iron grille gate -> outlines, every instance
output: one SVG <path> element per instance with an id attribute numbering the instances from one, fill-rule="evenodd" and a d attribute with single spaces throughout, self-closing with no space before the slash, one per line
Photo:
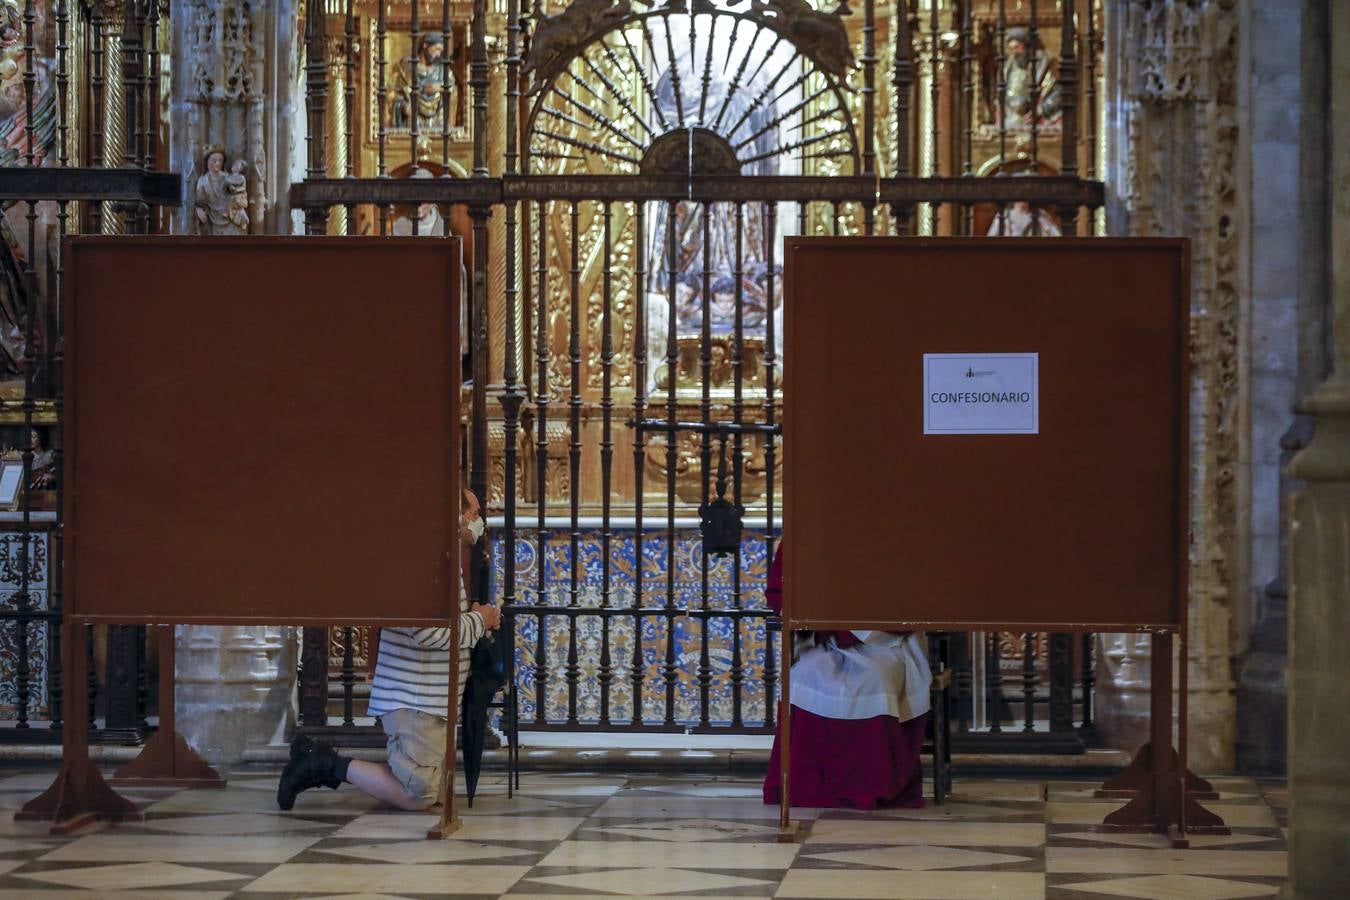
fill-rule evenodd
<path id="1" fill-rule="evenodd" d="M 820 11 L 799 0 L 714 4 L 691 14 L 687 5 L 575 3 L 547 17 L 539 4 L 527 16 L 517 0 L 402 4 L 396 21 L 388 0 L 324 0 L 305 20 L 308 168 L 290 197 L 310 233 L 420 233 L 461 234 L 471 245 L 468 482 L 493 508 L 491 567 L 476 589 L 504 603 L 522 720 L 532 729 L 766 731 L 774 727 L 774 628 L 759 595 L 777 531 L 777 396 L 780 272 L 774 248 L 784 234 L 1094 234 L 1104 192 L 1098 176 L 1099 3 L 903 0 L 898 8 Z M 180 177 L 163 169 L 157 56 L 165 45 L 158 3 L 127 3 L 121 21 L 103 21 L 100 7 L 58 3 L 52 13 L 57 34 L 54 90 L 40 91 L 31 21 L 25 37 L 26 167 L 0 168 L 0 197 L 59 220 L 58 233 L 164 230 L 159 209 L 179 203 Z M 1074 750 L 1091 723 L 1092 645 L 1061 635 L 948 635 L 958 746 Z M 61 681 L 52 622 L 60 618 L 60 515 L 25 501 L 15 520 L 19 582 L 0 609 L 0 622 L 16 648 L 11 736 L 30 730 L 33 645 L 44 644 L 48 719 L 59 724 Z M 32 230 L 21 274 L 30 331 L 23 396 L 3 401 L 5 421 L 45 428 L 60 494 L 59 252 L 38 272 Z M 302 723 L 355 741 L 378 739 L 359 717 L 361 634 L 305 630 L 300 685 Z M 111 630 L 108 680 L 131 739 L 143 732 L 148 668 L 139 632 Z M 720 496 L 746 509 L 746 536 L 725 560 L 699 553 L 697 510 Z M 31 584 L 30 536 L 49 528 L 53 577 L 45 610 Z M 336 722 L 328 717 L 330 669 L 343 707 Z M 21 454 L 26 481 L 44 452 L 28 445 Z M 86 61 L 72 84 L 70 59 Z"/>
<path id="2" fill-rule="evenodd" d="M 329 16 L 308 22 L 310 149 L 308 177 L 291 191 L 311 233 L 350 231 L 361 218 L 385 235 L 399 204 L 437 205 L 445 234 L 459 218 L 472 245 L 469 483 L 493 510 L 490 573 L 476 588 L 504 605 L 521 726 L 536 730 L 765 732 L 774 725 L 774 628 L 760 595 L 776 534 L 778 378 L 785 364 L 775 345 L 782 274 L 773 250 L 784 234 L 1093 234 L 1104 193 L 1096 177 L 1100 9 L 1090 0 L 1012 10 L 1001 0 L 903 2 L 895 12 L 864 2 L 861 28 L 849 31 L 847 6 L 825 13 L 803 2 L 687 4 L 572 4 L 549 14 L 477 0 L 465 29 L 467 57 L 440 66 L 442 90 L 455 70 L 467 74 L 472 164 L 466 177 L 454 177 L 454 128 L 444 92 L 433 140 L 385 128 L 386 66 L 385 37 L 397 28 L 384 5 L 329 1 Z M 1030 635 L 942 635 L 955 673 L 952 710 L 959 748 L 1080 751 L 1091 729 L 1092 639 Z M 301 711 L 306 725 L 357 737 L 350 640 L 341 653 L 343 726 L 327 725 L 329 641 L 318 633 L 306 639 Z M 360 143 L 350 124 L 361 10 L 374 15 L 375 166 L 354 171 Z M 746 535 L 727 560 L 700 553 L 698 510 L 720 496 L 746 511 Z M 331 111 L 333 72 L 346 72 L 341 135 Z M 415 49 L 423 32 L 416 2 L 403 22 Z M 408 56 L 410 78 L 435 79 L 424 58 Z M 457 26 L 451 3 L 436 20 L 447 42 Z M 391 174 L 388 159 L 396 148 L 407 160 Z M 439 177 L 392 179 L 422 168 Z M 1053 65 L 1044 36 L 1058 40 Z M 346 36 L 326 41 L 330 24 Z"/>
<path id="3" fill-rule="evenodd" d="M 180 204 L 180 177 L 165 171 L 160 130 L 160 61 L 168 34 L 160 3 L 132 0 L 114 18 L 100 5 L 61 1 L 47 4 L 5 4 L 0 13 L 0 208 L 0 441 L 4 466 L 19 465 L 15 503 L 0 513 L 0 716 L 4 721 L 0 741 L 27 743 L 60 743 L 63 693 L 72 689 L 89 691 L 92 741 L 136 743 L 149 732 L 151 661 L 145 653 L 144 627 L 101 627 L 90 641 L 89 684 L 67 685 L 62 678 L 59 627 L 62 605 L 62 390 L 61 241 L 71 233 L 148 233 L 165 229 L 164 209 Z"/>

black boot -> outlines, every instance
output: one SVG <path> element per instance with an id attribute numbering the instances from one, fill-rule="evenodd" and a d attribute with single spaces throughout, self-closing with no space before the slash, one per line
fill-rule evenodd
<path id="1" fill-rule="evenodd" d="M 294 761 L 305 755 L 325 749 L 333 749 L 328 745 L 304 735 L 297 735 L 290 744 L 290 761 Z"/>
<path id="2" fill-rule="evenodd" d="M 338 788 L 345 779 L 346 760 L 341 759 L 332 747 L 301 735 L 292 742 L 290 758 L 280 777 L 277 795 L 278 806 L 283 810 L 292 810 L 297 794 L 313 787 L 324 786 L 334 789 Z"/>

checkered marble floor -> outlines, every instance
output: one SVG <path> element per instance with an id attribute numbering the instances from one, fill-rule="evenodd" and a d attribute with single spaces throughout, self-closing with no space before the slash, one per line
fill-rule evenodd
<path id="1" fill-rule="evenodd" d="M 1276 895 L 1286 870 L 1284 830 L 1287 798 L 1283 783 L 1218 778 L 1221 800 L 1210 804 L 1232 827 L 1232 836 L 1197 836 L 1189 851 L 1174 851 L 1154 835 L 1098 835 L 1092 826 L 1118 804 L 1094 800 L 1092 783 L 1026 780 L 959 780 L 955 796 L 943 807 L 870 813 L 798 809 L 805 836 L 799 844 L 775 843 L 776 808 L 761 804 L 759 781 L 737 778 L 524 774 L 522 791 L 508 800 L 503 778 L 485 774 L 477 801 L 453 839 L 435 842 L 422 838 L 434 816 L 391 811 L 351 789 L 306 791 L 289 814 L 275 806 L 276 773 L 251 770 L 232 773 L 227 790 L 138 790 L 129 795 L 145 808 L 144 824 L 97 825 L 71 837 L 51 838 L 42 824 L 13 821 L 13 811 L 51 782 L 52 770 L 0 769 L 0 895 L 7 899 L 72 897 L 239 898 L 318 897 L 543 897 L 616 896 L 860 898 L 1151 898 L 1220 900 Z"/>

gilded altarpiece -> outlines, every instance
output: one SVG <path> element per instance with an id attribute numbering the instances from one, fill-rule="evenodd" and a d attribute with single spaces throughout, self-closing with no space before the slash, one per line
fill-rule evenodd
<path id="1" fill-rule="evenodd" d="M 640 214 L 636 204 L 557 201 L 521 206 L 521 279 L 526 297 L 519 365 L 528 394 L 521 413 L 519 523 L 529 529 L 542 496 L 548 546 L 541 562 L 537 541 L 521 535 L 517 548 L 517 602 L 596 605 L 599 532 L 588 526 L 579 539 L 581 574 L 572 588 L 568 511 L 595 518 L 604 507 L 604 456 L 608 453 L 616 583 L 630 584 L 635 560 L 631 529 L 637 490 L 645 507 L 644 582 L 659 605 L 674 582 L 677 606 L 696 602 L 704 562 L 697 528 L 678 529 L 675 575 L 669 573 L 662 516 L 653 533 L 649 517 L 666 509 L 670 456 L 664 434 L 649 433 L 635 458 L 632 429 L 620 424 L 641 413 L 687 421 L 764 420 L 782 371 L 781 267 L 767 247 L 788 234 L 890 233 L 896 225 L 891 207 L 853 203 L 747 204 L 646 203 Z M 688 16 L 625 15 L 619 6 L 571 16 L 581 33 L 612 14 L 614 24 L 573 59 L 553 66 L 543 51 L 544 98 L 528 91 L 523 170 L 532 174 L 642 174 L 662 172 L 661 140 L 688 118 L 717 136 L 695 135 L 694 169 L 753 175 L 896 175 L 894 19 L 885 8 L 869 26 L 861 14 L 838 15 L 847 48 L 836 71 L 816 57 L 795 70 L 770 39 L 759 45 L 754 23 L 720 15 L 720 4 L 693 23 Z M 918 100 L 907 112 L 910 174 L 1059 174 L 1062 163 L 1059 94 L 1059 10 L 1047 7 L 1034 21 L 1021 4 L 1011 14 L 994 0 L 978 0 L 970 5 L 914 3 L 905 13 Z M 579 618 L 581 652 L 557 623 L 546 638 L 556 670 L 531 692 L 528 675 L 522 679 L 527 722 L 544 690 L 548 720 L 586 715 L 599 673 L 585 663 L 598 649 L 600 619 Z M 1014 206 L 920 207 L 911 226 L 921 232 L 1051 236 L 1069 230 L 1091 233 L 1092 221 L 1064 224 L 1057 211 Z M 685 522 L 707 498 L 704 438 L 686 431 L 675 437 L 673 504 Z M 743 549 L 742 583 L 732 599 L 723 561 L 709 562 L 708 605 L 760 605 L 766 563 Z M 766 512 L 770 462 L 762 435 L 742 445 L 740 496 L 752 518 Z M 1047 641 L 1005 634 L 998 642 L 1001 669 L 1014 678 L 1032 653 L 1040 684 L 1046 676 Z M 701 627 L 683 619 L 677 623 L 681 692 L 694 689 Z M 489 505 L 500 508 L 504 433 L 495 421 L 490 429 Z M 537 619 L 520 619 L 518 662 L 528 670 L 539 639 Z M 580 660 L 582 711 L 568 710 L 563 660 Z M 758 678 L 765 643 L 761 620 L 752 619 L 746 645 Z M 1095 173 L 1095 121 L 1077 143 L 1077 156 Z M 620 657 L 632 643 L 628 620 L 617 620 L 610 644 Z M 743 45 L 769 51 L 770 65 L 737 65 Z M 643 653 L 657 655 L 661 624 L 648 618 Z M 1095 30 L 1077 33 L 1076 55 L 1094 58 Z M 872 151 L 860 146 L 869 101 L 876 115 Z M 731 622 L 713 618 L 711 644 L 723 648 Z M 743 338 L 736 348 L 731 320 L 737 297 L 742 305 Z M 714 720 L 729 721 L 729 698 L 713 692 Z M 610 343 L 602 333 L 604 284 L 610 284 Z M 868 90 L 862 64 L 869 49 L 878 75 Z M 634 356 L 639 337 L 647 352 L 640 384 Z M 503 562 L 497 553 L 494 582 L 500 591 Z M 604 447 L 606 411 L 616 426 Z M 534 39 L 545 43 L 557 34 L 541 27 Z M 734 401 L 733 377 L 740 369 L 740 404 Z M 673 172 L 689 160 L 676 153 Z M 629 677 L 610 674 L 616 689 Z"/>
<path id="2" fill-rule="evenodd" d="M 472 3 L 428 0 L 415 4 L 404 0 L 326 0 L 325 47 L 329 76 L 326 121 L 327 168 L 331 177 L 465 177 L 472 167 L 472 140 L 470 130 L 468 37 Z M 473 259 L 471 226 L 466 211 L 460 208 L 384 207 L 362 204 L 329 217 L 329 233 L 457 235 L 465 240 L 465 259 Z M 500 78 L 500 53 L 495 54 L 496 78 Z"/>
<path id="3" fill-rule="evenodd" d="M 78 115 L 88 102 L 91 79 L 107 79 L 113 93 L 121 93 L 121 59 L 108 52 L 97 69 L 87 54 L 93 36 L 106 36 L 116 48 L 122 30 L 117 3 L 71 4 L 59 9 L 55 4 L 0 0 L 0 167 L 49 167 L 83 165 L 122 165 L 124 146 L 113 141 L 100 157 L 91 156 L 88 124 Z M 51 510 L 58 472 L 52 453 L 54 410 L 46 377 L 57 344 L 56 294 L 60 237 L 91 227 L 114 231 L 124 226 L 121 214 L 90 216 L 100 205 L 6 200 L 0 207 L 0 402 L 0 456 L 12 460 L 31 447 L 34 453 L 29 485 L 33 510 Z M 56 658 L 49 623 L 13 619 L 0 624 L 0 713 L 11 717 L 22 704 L 27 718 L 41 720 L 49 715 L 48 664 Z M 49 610 L 50 524 L 37 522 L 28 537 L 26 595 L 21 570 L 23 537 L 19 513 L 10 512 L 0 534 L 0 608 L 7 612 Z M 27 428 L 21 406 L 27 375 L 32 374 L 33 429 Z M 97 672 L 101 679 L 104 643 L 100 642 Z"/>
<path id="4" fill-rule="evenodd" d="M 472 165 L 469 95 L 469 23 L 473 4 L 466 2 L 363 0 L 327 0 L 325 52 L 330 84 L 326 118 L 329 174 L 335 177 L 466 177 Z M 417 236 L 433 238 L 456 234 L 464 242 L 465 261 L 472 261 L 474 237 L 466 209 L 429 204 L 383 207 L 363 204 L 330 216 L 329 231 L 334 234 Z M 336 700 L 347 683 L 363 684 L 373 674 L 375 629 L 352 628 L 349 642 L 344 629 L 329 629 L 328 662 L 330 692 Z M 364 689 L 357 688 L 355 714 L 362 714 Z M 496 78 L 501 78 L 500 53 L 496 56 Z"/>

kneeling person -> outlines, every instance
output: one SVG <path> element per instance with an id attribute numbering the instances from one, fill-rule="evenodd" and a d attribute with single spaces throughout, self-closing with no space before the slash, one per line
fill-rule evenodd
<path id="1" fill-rule="evenodd" d="M 921 807 L 923 803 L 920 753 L 930 701 L 931 674 L 920 634 L 875 631 L 800 632 L 797 658 L 791 667 L 790 694 L 791 759 L 790 764 L 791 806 L 872 809 L 880 807 Z M 780 719 L 763 788 L 765 803 L 780 802 L 780 741 L 784 724 Z M 782 614 L 782 547 L 771 566 L 765 602 L 774 612 Z"/>
<path id="2" fill-rule="evenodd" d="M 320 785 L 335 789 L 347 781 L 371 796 L 404 810 L 419 811 L 440 803 L 445 760 L 451 632 L 449 627 L 383 628 L 368 712 L 379 719 L 387 737 L 388 762 L 375 763 L 339 756 L 332 747 L 301 735 L 292 742 L 290 759 L 281 776 L 276 798 L 281 810 L 292 809 L 297 793 Z M 461 586 L 459 629 L 459 665 L 456 701 L 462 697 L 470 666 L 469 652 L 485 633 L 498 627 L 501 612 L 494 606 L 474 603 L 471 608 Z M 460 521 L 462 542 L 475 544 L 484 530 L 476 499 L 465 491 L 466 507 Z"/>

